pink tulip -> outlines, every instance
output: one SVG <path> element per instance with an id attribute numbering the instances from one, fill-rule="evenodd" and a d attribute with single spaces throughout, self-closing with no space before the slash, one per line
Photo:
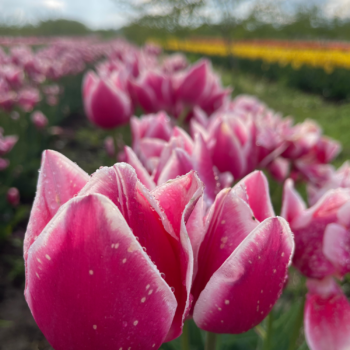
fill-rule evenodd
<path id="1" fill-rule="evenodd" d="M 202 192 L 202 186 L 194 172 L 149 191 L 139 181 L 133 168 L 122 163 L 110 168 L 100 168 L 86 184 L 86 175 L 72 162 L 53 151 L 45 152 L 40 174 L 38 190 L 27 231 L 24 251 L 26 264 L 26 299 L 36 321 L 51 345 L 58 350 L 67 348 L 67 344 L 73 348 L 96 349 L 157 349 L 165 341 L 172 340 L 181 334 L 182 325 L 190 309 L 190 290 L 193 267 L 192 250 L 185 225 Z M 86 186 L 74 198 L 84 182 Z"/>
<path id="2" fill-rule="evenodd" d="M 85 110 L 86 113 L 91 122 L 102 128 L 109 129 L 119 126 L 128 122 L 132 114 L 132 108 L 130 99 L 127 94 L 122 88 L 115 85 L 115 82 L 110 79 L 106 79 L 104 80 L 100 78 L 94 73 L 90 71 L 85 76 L 83 84 L 83 95 Z"/>
<path id="3" fill-rule="evenodd" d="M 327 350 L 331 349 L 338 350 L 344 350 L 350 348 L 350 306 L 349 302 L 336 282 L 330 277 L 323 280 L 307 280 L 308 291 L 304 314 L 305 334 L 310 350 Z"/>
<path id="4" fill-rule="evenodd" d="M 104 141 L 104 145 L 106 152 L 110 158 L 115 158 L 116 155 L 115 150 L 114 140 L 112 136 L 107 136 Z"/>
<path id="5" fill-rule="evenodd" d="M 31 118 L 32 121 L 36 128 L 40 130 L 45 128 L 47 126 L 48 122 L 48 120 L 44 114 L 40 111 L 36 111 L 32 113 Z"/>
<path id="6" fill-rule="evenodd" d="M 14 147 L 18 140 L 18 136 L 13 135 L 9 136 L 4 136 L 2 135 L 2 131 L 0 131 L 0 156 L 4 155 L 11 151 L 13 147 Z"/>
<path id="7" fill-rule="evenodd" d="M 8 203 L 9 203 L 14 207 L 18 205 L 20 201 L 20 194 L 17 188 L 13 187 L 7 191 L 7 199 Z"/>
<path id="8" fill-rule="evenodd" d="M 164 60 L 162 66 L 163 71 L 168 74 L 171 74 L 180 71 L 184 69 L 188 66 L 188 62 L 186 58 L 187 57 L 182 54 L 177 53 L 167 56 Z"/>
<path id="9" fill-rule="evenodd" d="M 139 104 L 146 113 L 155 113 L 163 110 L 168 112 L 173 113 L 175 106 L 175 100 L 174 93 L 173 84 L 171 76 L 169 76 L 159 71 L 153 70 L 147 70 L 132 84 L 133 88 L 132 89 L 136 97 L 136 99 Z"/>
<path id="10" fill-rule="evenodd" d="M 336 172 L 333 168 L 330 168 L 330 174 L 325 182 L 319 184 L 315 183 L 307 183 L 308 200 L 311 205 L 315 204 L 327 191 L 331 189 L 342 188 L 350 188 L 350 166 L 347 160 Z"/>
<path id="11" fill-rule="evenodd" d="M 293 259 L 293 264 L 299 269 L 301 273 L 310 278 L 320 279 L 333 275 L 341 276 L 350 271 L 350 265 L 346 262 L 350 257 L 348 251 L 350 251 L 350 236 L 349 232 L 350 224 L 349 218 L 350 198 L 350 190 L 346 189 L 331 190 L 326 193 L 311 207 L 307 210 L 305 204 L 294 189 L 292 180 L 287 180 L 285 184 L 282 211 L 282 216 L 286 218 L 289 222 L 295 238 L 296 249 Z"/>
<path id="12" fill-rule="evenodd" d="M 9 165 L 10 164 L 9 160 L 5 159 L 0 157 L 0 171 L 2 171 L 6 169 Z"/>
<path id="13" fill-rule="evenodd" d="M 18 97 L 17 98 L 19 106 L 26 112 L 27 112 L 31 111 L 34 107 L 41 99 L 40 94 L 38 89 L 33 87 L 22 88 L 18 93 Z"/>
<path id="14" fill-rule="evenodd" d="M 223 333 L 241 333 L 250 329 L 262 321 L 269 312 L 280 295 L 283 288 L 294 247 L 293 237 L 288 225 L 284 219 L 274 216 L 268 192 L 267 180 L 261 172 L 255 172 L 246 177 L 232 189 L 224 189 L 217 196 L 205 219 L 204 224 L 199 221 L 196 225 L 190 221 L 189 232 L 194 249 L 194 253 L 198 251 L 198 262 L 195 261 L 195 272 L 192 293 L 194 298 L 193 315 L 194 320 L 199 327 L 210 332 Z M 204 234 L 202 238 L 196 239 L 197 234 L 191 231 L 199 225 L 204 225 Z"/>

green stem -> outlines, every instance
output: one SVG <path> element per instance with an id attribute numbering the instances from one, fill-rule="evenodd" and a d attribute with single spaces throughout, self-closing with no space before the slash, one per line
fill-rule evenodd
<path id="1" fill-rule="evenodd" d="M 299 337 L 300 331 L 300 330 L 302 327 L 303 323 L 303 319 L 305 302 L 305 296 L 303 296 L 299 309 L 299 310 L 294 327 L 293 333 L 291 338 L 290 343 L 288 350 L 295 350 L 297 347 L 297 342 Z"/>
<path id="2" fill-rule="evenodd" d="M 183 332 L 181 338 L 181 349 L 184 350 L 190 350 L 189 331 L 189 325 L 187 321 L 184 324 L 183 328 Z"/>
<path id="3" fill-rule="evenodd" d="M 271 311 L 267 317 L 266 321 L 267 321 L 266 337 L 265 338 L 263 344 L 263 350 L 267 350 L 271 349 L 271 344 L 273 329 L 273 310 L 271 310 Z"/>
<path id="4" fill-rule="evenodd" d="M 217 335 L 215 333 L 207 332 L 206 340 L 205 345 L 205 350 L 215 350 L 216 348 L 216 341 Z"/>

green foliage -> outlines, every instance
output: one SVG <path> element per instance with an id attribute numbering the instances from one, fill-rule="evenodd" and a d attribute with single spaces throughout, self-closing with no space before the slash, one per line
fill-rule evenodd
<path id="1" fill-rule="evenodd" d="M 97 34 L 101 35 L 103 37 L 110 37 L 116 34 L 114 30 L 104 30 L 94 31 L 87 27 L 83 24 L 77 21 L 70 20 L 64 19 L 57 19 L 55 20 L 49 20 L 40 22 L 36 25 L 30 25 L 30 24 L 23 26 L 12 25 L 8 25 L 4 22 L 0 23 L 0 35 L 13 36 L 71 36 L 69 35 L 79 36 Z"/>

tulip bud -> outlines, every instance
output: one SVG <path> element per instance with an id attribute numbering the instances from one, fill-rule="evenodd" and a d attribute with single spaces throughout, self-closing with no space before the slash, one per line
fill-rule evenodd
<path id="1" fill-rule="evenodd" d="M 111 79 L 102 79 L 92 72 L 89 72 L 85 77 L 83 84 L 83 94 L 85 110 L 86 113 L 91 122 L 102 128 L 108 129 L 117 127 L 128 122 L 132 114 L 132 108 L 131 101 L 128 95 L 120 86 L 116 86 Z"/>
<path id="2" fill-rule="evenodd" d="M 7 193 L 7 199 L 8 203 L 15 207 L 16 206 L 19 204 L 20 200 L 20 194 L 17 188 L 13 187 L 9 189 Z"/>
<path id="3" fill-rule="evenodd" d="M 114 141 L 113 137 L 109 136 L 105 138 L 104 143 L 105 149 L 109 157 L 114 158 L 115 156 L 115 150 Z"/>
<path id="4" fill-rule="evenodd" d="M 36 128 L 40 130 L 40 129 L 44 129 L 47 125 L 48 124 L 48 120 L 44 114 L 40 111 L 36 111 L 32 113 L 31 118 L 32 121 Z"/>
<path id="5" fill-rule="evenodd" d="M 2 171 L 6 169 L 9 165 L 10 161 L 9 163 L 9 160 L 1 158 L 0 159 L 0 171 Z"/>

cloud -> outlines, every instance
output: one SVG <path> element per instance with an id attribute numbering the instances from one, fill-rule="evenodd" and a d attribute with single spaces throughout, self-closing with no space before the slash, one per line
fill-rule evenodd
<path id="1" fill-rule="evenodd" d="M 57 10 L 61 10 L 65 9 L 66 5 L 64 1 L 58 0 L 44 0 L 42 5 L 50 9 Z"/>
<path id="2" fill-rule="evenodd" d="M 350 17 L 350 0 L 328 0 L 324 7 L 324 13 L 326 17 L 333 18 L 345 19 Z"/>

